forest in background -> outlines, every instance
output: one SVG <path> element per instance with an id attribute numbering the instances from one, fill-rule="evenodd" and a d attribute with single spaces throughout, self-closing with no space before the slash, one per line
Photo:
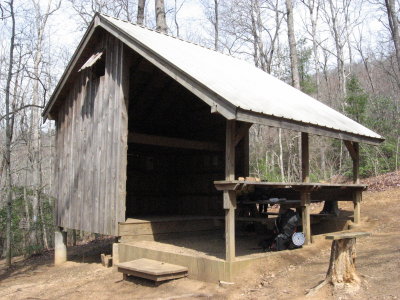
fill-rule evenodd
<path id="1" fill-rule="evenodd" d="M 361 159 L 360 176 L 367 177 L 399 169 L 400 118 L 400 67 L 399 0 L 169 0 L 47 0 L 0 1 L 0 89 L 0 145 L 2 151 L 0 181 L 0 256 L 9 258 L 15 255 L 29 255 L 51 248 L 53 243 L 53 226 L 52 169 L 54 162 L 54 124 L 49 121 L 43 123 L 41 112 L 95 12 L 99 12 L 148 27 L 245 60 L 327 104 L 385 137 L 385 142 L 378 146 L 360 145 Z M 299 134 L 292 131 L 253 125 L 250 132 L 251 175 L 270 181 L 295 181 L 300 177 L 299 148 Z M 310 136 L 310 175 L 312 181 L 343 182 L 351 176 L 351 161 L 342 141 L 316 136 Z M 85 238 L 89 234 L 81 233 L 77 238 Z"/>

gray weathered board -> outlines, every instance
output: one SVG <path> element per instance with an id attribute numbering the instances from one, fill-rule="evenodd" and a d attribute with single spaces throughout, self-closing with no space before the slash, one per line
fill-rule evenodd
<path id="1" fill-rule="evenodd" d="M 348 239 L 366 237 L 371 235 L 372 234 L 368 232 L 337 232 L 339 233 L 326 234 L 325 237 L 326 239 L 331 240 L 335 240 Z"/>
<path id="2" fill-rule="evenodd" d="M 118 223 L 125 220 L 126 169 L 127 135 L 127 86 L 125 82 L 128 67 L 125 60 L 123 43 L 109 35 L 99 35 L 98 39 L 89 47 L 105 49 L 105 75 L 97 78 L 87 69 L 80 72 L 76 70 L 65 95 L 64 101 L 59 104 L 56 120 L 57 131 L 56 136 L 56 149 L 55 184 L 57 188 L 55 192 L 56 204 L 56 225 L 62 227 L 109 235 L 117 235 Z"/>
<path id="3" fill-rule="evenodd" d="M 157 282 L 168 280 L 181 278 L 187 276 L 188 272 L 187 268 L 182 266 L 171 264 L 144 258 L 135 260 L 118 264 L 117 263 L 118 271 L 124 274 L 124 275 L 128 275 L 148 279 Z"/>

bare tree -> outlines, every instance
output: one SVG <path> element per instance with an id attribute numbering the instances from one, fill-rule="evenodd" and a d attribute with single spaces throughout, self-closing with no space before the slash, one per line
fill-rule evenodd
<path id="1" fill-rule="evenodd" d="M 165 7 L 164 0 L 155 0 L 155 4 L 156 22 L 156 30 L 163 33 L 167 33 L 167 28 L 165 12 Z"/>
<path id="2" fill-rule="evenodd" d="M 319 66 L 320 66 L 318 49 L 319 47 L 319 37 L 317 33 L 317 27 L 319 18 L 320 2 L 322 0 L 302 0 L 302 2 L 307 8 L 309 13 L 311 26 L 311 30 L 309 30 L 309 34 L 311 38 L 312 42 L 313 55 L 314 61 L 315 77 L 315 81 L 317 93 L 317 99 L 320 99 L 320 79 Z"/>
<path id="3" fill-rule="evenodd" d="M 180 37 L 180 29 L 177 16 L 179 12 L 183 6 L 185 2 L 185 0 L 183 0 L 179 5 L 178 0 L 175 0 L 174 3 L 174 22 L 176 29 L 176 36 L 179 37 Z"/>
<path id="4" fill-rule="evenodd" d="M 293 9 L 293 5 L 292 0 L 285 0 L 286 6 L 287 21 L 288 33 L 288 37 L 290 53 L 291 68 L 292 84 L 295 88 L 300 89 L 300 80 L 298 62 L 298 58 L 297 54 L 295 34 L 294 30 Z"/>
<path id="5" fill-rule="evenodd" d="M 11 250 L 11 243 L 12 235 L 11 231 L 12 211 L 12 187 L 11 164 L 11 148 L 12 134 L 11 130 L 10 109 L 10 90 L 13 73 L 14 50 L 15 46 L 15 22 L 14 5 L 13 0 L 11 0 L 8 2 L 11 21 L 11 34 L 10 43 L 9 58 L 8 71 L 5 92 L 5 105 L 6 111 L 5 115 L 6 129 L 6 145 L 4 153 L 4 159 L 6 167 L 6 177 L 7 211 L 6 244 L 6 265 L 11 267 L 11 259 L 12 255 Z"/>
<path id="6" fill-rule="evenodd" d="M 394 0 L 385 0 L 386 11 L 391 35 L 395 48 L 397 62 L 399 70 L 400 70 L 400 46 L 399 25 L 399 20 L 398 18 Z"/>
<path id="7" fill-rule="evenodd" d="M 60 8 L 61 2 L 56 3 L 54 7 L 51 0 L 47 2 L 47 6 L 43 12 L 39 1 L 32 1 L 35 11 L 35 23 L 36 39 L 33 52 L 34 52 L 33 70 L 32 75 L 33 79 L 32 94 L 32 104 L 37 107 L 32 107 L 31 120 L 31 128 L 30 159 L 32 163 L 32 169 L 33 175 L 32 179 L 34 188 L 34 195 L 32 201 L 32 217 L 33 221 L 32 242 L 36 236 L 38 239 L 38 231 L 37 224 L 40 217 L 42 226 L 42 236 L 44 245 L 47 250 L 48 246 L 48 242 L 45 225 L 43 218 L 42 199 L 42 183 L 41 146 L 41 111 L 38 107 L 43 106 L 44 100 L 41 100 L 39 87 L 41 74 L 40 66 L 42 62 L 43 54 L 43 43 L 45 30 L 49 17 Z"/>
<path id="8" fill-rule="evenodd" d="M 137 18 L 137 24 L 142 25 L 144 24 L 144 16 L 145 4 L 146 0 L 140 0 L 138 1 Z"/>

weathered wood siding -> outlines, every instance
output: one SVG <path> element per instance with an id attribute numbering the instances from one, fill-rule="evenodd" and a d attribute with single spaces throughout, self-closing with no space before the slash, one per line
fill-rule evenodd
<path id="1" fill-rule="evenodd" d="M 129 78 L 129 69 L 123 43 L 111 36 L 103 33 L 98 40 L 96 45 L 92 45 L 94 50 L 105 49 L 105 74 L 99 77 L 95 76 L 89 68 L 75 74 L 76 78 L 59 109 L 57 118 L 56 149 L 57 156 L 55 169 L 56 183 L 56 224 L 62 227 L 109 235 L 117 235 L 118 222 L 125 221 L 125 211 L 127 148 L 127 110 Z"/>

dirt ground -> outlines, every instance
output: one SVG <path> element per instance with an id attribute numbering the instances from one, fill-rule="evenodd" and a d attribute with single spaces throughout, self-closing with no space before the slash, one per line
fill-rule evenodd
<path id="1" fill-rule="evenodd" d="M 221 287 L 216 284 L 206 283 L 185 278 L 164 283 L 156 287 L 148 281 L 133 279 L 122 281 L 122 275 L 109 268 L 102 267 L 99 260 L 101 253 L 111 251 L 109 241 L 104 240 L 69 248 L 69 261 L 61 266 L 53 266 L 51 252 L 25 260 L 17 258 L 12 269 L 4 268 L 4 261 L 0 261 L 0 299 L 171 299 L 267 299 L 296 299 L 303 298 L 306 292 L 324 279 L 328 266 L 330 251 L 330 242 L 321 239 L 311 245 L 295 251 L 283 251 L 270 256 L 260 263 L 244 271 L 241 277 L 233 286 Z M 400 188 L 396 187 L 383 191 L 365 192 L 362 208 L 363 221 L 360 230 L 372 232 L 372 236 L 357 241 L 357 271 L 362 280 L 361 288 L 351 294 L 335 290 L 331 286 L 326 286 L 313 296 L 306 299 L 400 299 Z"/>

